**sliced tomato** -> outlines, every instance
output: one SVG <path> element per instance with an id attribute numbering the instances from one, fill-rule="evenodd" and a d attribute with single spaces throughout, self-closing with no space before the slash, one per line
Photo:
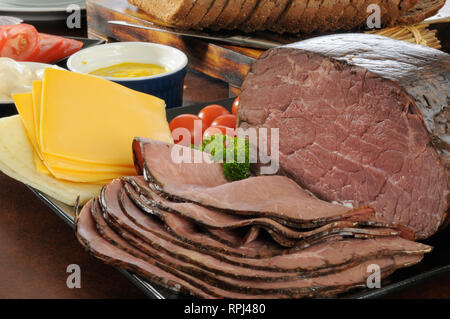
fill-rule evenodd
<path id="1" fill-rule="evenodd" d="M 226 114 L 219 116 L 211 123 L 211 127 L 220 125 L 232 128 L 235 128 L 236 124 L 236 116 L 232 114 Z"/>
<path id="2" fill-rule="evenodd" d="M 62 52 L 61 48 L 63 47 L 64 38 L 62 37 L 51 35 L 40 33 L 39 36 L 40 41 L 39 46 L 40 49 L 39 54 L 36 55 L 33 60 L 35 62 L 47 63 L 51 63 L 55 62 L 60 59 Z"/>
<path id="3" fill-rule="evenodd" d="M 33 59 L 39 52 L 39 36 L 37 31 L 32 25 L 24 24 L 20 24 L 16 25 L 4 26 L 0 28 L 5 30 L 7 34 L 7 38 L 3 45 L 0 52 L 0 56 L 4 57 L 8 57 L 13 59 L 17 61 L 28 61 Z"/>
<path id="4" fill-rule="evenodd" d="M 4 44 L 6 41 L 7 37 L 7 33 L 5 29 L 0 29 L 0 50 L 2 49 Z"/>
<path id="5" fill-rule="evenodd" d="M 63 51 L 64 57 L 64 58 L 69 56 L 75 53 L 80 50 L 83 46 L 83 42 L 72 39 L 65 39 L 69 41 L 69 46 Z"/>

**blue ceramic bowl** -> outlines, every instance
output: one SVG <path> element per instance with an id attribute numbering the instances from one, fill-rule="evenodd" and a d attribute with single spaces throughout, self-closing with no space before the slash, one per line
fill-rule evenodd
<path id="1" fill-rule="evenodd" d="M 101 68 L 122 63 L 146 63 L 157 64 L 165 67 L 168 71 L 158 75 L 143 77 L 118 78 L 114 77 L 101 77 L 103 78 L 118 83 L 134 90 L 153 95 L 165 100 L 167 108 L 182 106 L 184 77 L 186 75 L 188 60 L 185 54 L 181 51 L 172 47 L 158 44 L 143 42 L 119 42 L 96 46 L 81 50 L 70 57 L 67 64 L 70 71 L 87 74 Z"/>

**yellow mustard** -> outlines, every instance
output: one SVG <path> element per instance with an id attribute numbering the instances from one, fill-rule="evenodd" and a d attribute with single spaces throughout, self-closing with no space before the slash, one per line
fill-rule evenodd
<path id="1" fill-rule="evenodd" d="M 89 73 L 93 75 L 109 77 L 117 77 L 121 78 L 126 77 L 140 77 L 151 76 L 167 72 L 166 68 L 159 65 L 154 64 L 136 63 L 122 63 L 98 69 Z"/>

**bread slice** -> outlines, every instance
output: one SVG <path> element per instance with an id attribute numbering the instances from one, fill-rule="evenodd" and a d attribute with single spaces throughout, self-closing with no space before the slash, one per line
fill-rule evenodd
<path id="1" fill-rule="evenodd" d="M 245 0 L 238 0 L 233 3 L 234 7 L 233 13 L 231 15 L 231 19 L 227 22 L 225 22 L 224 27 L 226 29 L 230 29 L 230 28 L 237 17 L 242 14 L 242 10 L 241 9 L 244 4 L 247 1 Z M 229 3 L 230 5 L 230 2 Z"/>
<path id="2" fill-rule="evenodd" d="M 245 0 L 242 6 L 241 7 L 239 15 L 238 15 L 233 19 L 232 23 L 227 26 L 227 29 L 231 29 L 229 30 L 235 29 L 249 17 L 253 12 L 256 8 L 257 5 L 259 1 L 257 0 Z"/>
<path id="3" fill-rule="evenodd" d="M 203 18 L 207 12 L 210 7 L 211 3 L 215 1 L 213 0 L 196 0 L 193 7 L 190 11 L 186 18 L 185 18 L 190 25 L 190 27 L 194 28 L 199 25 L 200 22 Z"/>
<path id="4" fill-rule="evenodd" d="M 352 7 L 354 8 L 354 12 L 345 12 L 343 18 L 341 28 L 344 30 L 349 30 L 362 27 L 367 25 L 367 19 L 372 12 L 367 12 L 368 8 L 371 4 L 375 4 L 379 6 L 381 10 L 381 22 L 383 23 L 387 20 L 386 7 L 385 2 L 394 1 L 398 2 L 400 0 L 360 0 L 353 3 Z M 398 15 L 398 9 L 396 14 Z M 346 16 L 347 13 L 350 16 Z"/>
<path id="5" fill-rule="evenodd" d="M 163 1 L 157 0 L 129 0 L 129 2 L 138 8 L 144 11 L 152 17 L 160 22 L 165 25 L 176 26 L 185 28 L 189 27 L 189 22 L 185 19 L 194 5 L 195 0 L 167 0 Z"/>
<path id="6" fill-rule="evenodd" d="M 299 29 L 300 21 L 301 17 L 307 6 L 308 2 L 307 0 L 293 0 L 290 5 L 288 9 L 280 16 L 277 23 L 273 24 L 271 28 L 272 31 L 280 33 L 289 32 L 294 33 L 298 33 L 300 28 Z"/>
<path id="7" fill-rule="evenodd" d="M 304 33 L 310 33 L 316 30 L 318 26 L 317 22 L 322 17 L 319 17 L 320 8 L 323 2 L 323 0 L 309 0 L 306 8 L 303 14 L 302 18 L 302 22 L 300 26 L 300 31 Z"/>
<path id="8" fill-rule="evenodd" d="M 202 19 L 197 26 L 194 27 L 197 29 L 201 29 L 210 27 L 216 20 L 217 18 L 223 10 L 225 6 L 228 2 L 228 0 L 213 0 L 212 4 L 205 15 Z"/>
<path id="9" fill-rule="evenodd" d="M 325 0 L 322 6 L 323 9 L 328 10 L 328 14 L 324 14 L 323 19 L 319 19 L 317 28 L 319 32 L 324 32 L 330 30 L 336 30 L 337 25 L 344 13 L 346 6 L 346 1 L 342 0 Z"/>
<path id="10" fill-rule="evenodd" d="M 274 23 L 276 23 L 279 17 L 283 14 L 285 10 L 290 4 L 291 0 L 278 0 L 280 1 L 276 1 L 276 5 L 273 9 L 270 15 L 266 21 L 263 26 L 263 29 L 266 30 L 270 29 Z"/>
<path id="11" fill-rule="evenodd" d="M 316 31 L 322 26 L 325 24 L 326 20 L 329 15 L 333 10 L 333 4 L 334 3 L 329 0 L 322 0 L 318 6 L 314 16 L 310 23 L 308 27 L 310 31 L 311 32 Z M 335 1 L 336 4 L 340 1 Z"/>
<path id="12" fill-rule="evenodd" d="M 404 14 L 412 8 L 417 4 L 419 0 L 400 0 L 400 1 L 399 5 L 401 14 Z"/>
<path id="13" fill-rule="evenodd" d="M 228 2 L 220 14 L 217 18 L 215 22 L 211 25 L 211 29 L 216 30 L 224 29 L 227 26 L 232 23 L 232 22 L 236 16 L 240 14 L 239 10 L 240 8 L 241 0 L 228 0 Z"/>
<path id="14" fill-rule="evenodd" d="M 435 15 L 445 4 L 445 0 L 419 0 L 414 7 L 413 7 L 407 12 L 399 18 L 397 22 L 401 24 L 415 24 L 420 22 L 431 16 Z"/>
<path id="15" fill-rule="evenodd" d="M 243 22 L 239 27 L 239 29 L 245 31 L 243 32 L 248 32 L 259 31 L 263 29 L 262 27 L 269 17 L 273 9 L 276 5 L 277 0 L 260 0 L 256 8 L 246 21 Z"/>

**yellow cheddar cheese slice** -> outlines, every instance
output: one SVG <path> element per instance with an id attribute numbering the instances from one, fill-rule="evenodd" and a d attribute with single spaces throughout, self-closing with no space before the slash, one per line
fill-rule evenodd
<path id="1" fill-rule="evenodd" d="M 39 150 L 36 140 L 35 129 L 35 120 L 33 108 L 33 99 L 31 93 L 25 93 L 21 94 L 14 94 L 13 99 L 25 129 L 28 137 L 32 145 L 36 152 L 40 151 Z"/>
<path id="2" fill-rule="evenodd" d="M 77 163 L 108 165 L 119 167 L 133 167 L 133 160 L 131 146 L 134 136 L 146 137 L 167 142 L 172 142 L 171 133 L 166 118 L 164 101 L 153 96 L 131 90 L 118 84 L 96 77 L 49 68 L 45 70 L 42 86 L 42 96 L 40 110 L 40 131 L 39 141 L 43 158 L 49 164 L 55 157 L 62 158 Z"/>
<path id="3" fill-rule="evenodd" d="M 36 143 L 39 149 L 40 148 L 40 144 L 39 138 L 40 134 L 39 130 L 40 126 L 40 112 L 42 93 L 42 81 L 33 81 L 32 86 L 33 109 L 34 117 Z"/>
<path id="4" fill-rule="evenodd" d="M 73 206 L 76 202 L 78 196 L 80 196 L 80 203 L 82 204 L 98 194 L 102 185 L 83 183 L 77 183 L 62 181 L 50 176 L 39 173 L 36 169 L 34 161 L 33 149 L 20 118 L 18 115 L 0 119 L 0 171 L 13 178 L 33 187 L 54 198 L 68 205 Z"/>

